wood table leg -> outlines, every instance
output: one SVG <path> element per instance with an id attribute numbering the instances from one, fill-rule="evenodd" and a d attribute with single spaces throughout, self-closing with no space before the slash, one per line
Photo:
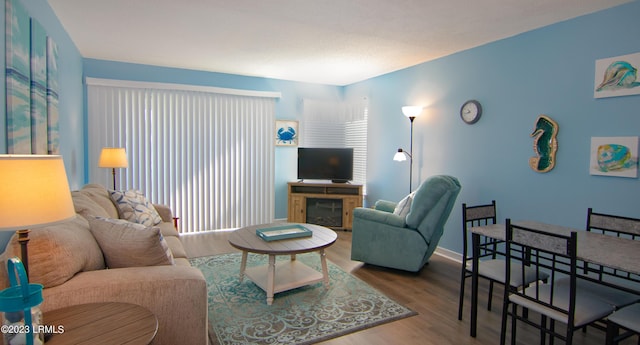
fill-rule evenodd
<path id="1" fill-rule="evenodd" d="M 243 250 L 242 255 L 240 271 L 240 275 L 239 280 L 241 283 L 243 280 L 246 267 L 248 252 Z"/>
<path id="2" fill-rule="evenodd" d="M 326 260 L 326 255 L 324 249 L 320 249 L 320 257 L 321 261 L 323 278 L 325 287 L 327 290 L 330 286 L 329 281 L 328 268 Z"/>
<path id="3" fill-rule="evenodd" d="M 276 256 L 272 254 L 269 254 L 268 262 L 267 283 L 267 304 L 270 305 L 272 304 L 274 297 L 275 272 L 275 266 Z"/>

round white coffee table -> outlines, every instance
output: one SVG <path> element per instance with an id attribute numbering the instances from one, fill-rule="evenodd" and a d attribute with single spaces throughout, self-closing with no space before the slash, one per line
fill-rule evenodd
<path id="1" fill-rule="evenodd" d="M 246 227 L 234 231 L 229 237 L 229 242 L 233 247 L 242 250 L 242 258 L 240 270 L 240 282 L 245 275 L 267 293 L 267 304 L 272 305 L 274 294 L 307 285 L 323 281 L 326 287 L 329 288 L 329 277 L 324 249 L 333 244 L 337 238 L 337 234 L 332 230 L 322 226 L 311 224 L 298 224 L 311 231 L 313 236 L 307 237 L 267 241 L 256 235 L 256 230 L 278 226 L 297 225 L 293 223 L 273 223 Z M 322 269 L 321 273 L 303 264 L 295 259 L 296 254 L 311 252 L 319 252 Z M 246 268 L 248 252 L 268 255 L 268 265 Z M 276 263 L 276 255 L 291 255 L 291 260 Z"/>

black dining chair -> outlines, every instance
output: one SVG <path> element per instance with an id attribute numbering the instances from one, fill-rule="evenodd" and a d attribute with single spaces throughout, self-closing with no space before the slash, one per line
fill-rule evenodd
<path id="1" fill-rule="evenodd" d="M 497 216 L 496 201 L 492 200 L 491 204 L 469 206 L 465 203 L 462 204 L 463 229 L 463 253 L 461 270 L 458 319 L 462 321 L 465 292 L 466 279 L 472 277 L 473 272 L 472 264 L 473 256 L 471 255 L 472 251 L 468 244 L 468 240 L 471 227 L 492 225 L 496 224 Z M 504 285 L 505 279 L 504 248 L 504 241 L 482 236 L 479 246 L 480 251 L 478 266 L 478 276 L 488 280 L 489 284 L 489 291 L 487 309 L 491 311 L 494 283 L 496 283 Z M 521 287 L 532 282 L 535 278 L 533 270 L 528 270 L 529 274 L 522 279 L 518 276 L 514 274 L 511 280 L 513 286 L 517 288 Z M 544 273 L 542 279 L 546 279 Z M 513 269 L 517 269 L 516 264 Z"/>
<path id="2" fill-rule="evenodd" d="M 640 344 L 640 302 L 632 305 L 624 307 L 610 315 L 608 318 L 607 322 L 606 345 L 617 345 L 622 340 L 634 335 L 639 335 L 638 340 L 638 344 Z M 626 330 L 627 332 L 620 334 L 620 330 L 621 328 Z"/>
<path id="3" fill-rule="evenodd" d="M 507 325 L 508 318 L 511 317 L 511 343 L 515 345 L 517 320 L 540 329 L 540 343 L 544 344 L 547 337 L 552 340 L 556 338 L 564 340 L 566 344 L 572 344 L 574 330 L 604 318 L 614 311 L 612 306 L 593 295 L 576 289 L 577 263 L 577 232 L 572 232 L 568 235 L 554 234 L 512 224 L 510 219 L 506 219 L 506 242 L 505 261 L 507 278 L 511 280 L 512 264 L 517 263 L 522 267 L 528 267 L 536 272 L 549 272 L 548 282 L 536 281 L 522 290 L 511 287 L 505 288 L 503 305 L 500 344 L 504 345 L 506 341 Z M 566 332 L 556 331 L 555 321 L 566 324 Z M 560 285 L 555 282 L 562 277 L 568 277 L 569 284 Z M 525 318 L 519 307 L 529 310 L 529 315 Z M 533 312 L 540 314 L 540 322 L 536 324 Z M 517 275 L 523 276 L 527 274 L 523 269 Z"/>
<path id="4" fill-rule="evenodd" d="M 592 263 L 583 262 L 578 265 L 583 268 L 578 273 L 577 287 L 582 291 L 587 291 L 598 296 L 617 309 L 634 303 L 640 301 L 640 295 L 632 292 L 621 290 L 619 286 L 626 284 L 631 287 L 635 286 L 635 290 L 639 288 L 640 277 L 636 274 L 606 267 Z M 619 216 L 608 214 L 593 212 L 593 208 L 588 208 L 586 231 L 610 236 L 614 236 L 634 240 L 640 240 L 640 219 Z M 616 287 L 606 285 L 610 282 L 615 282 Z"/>

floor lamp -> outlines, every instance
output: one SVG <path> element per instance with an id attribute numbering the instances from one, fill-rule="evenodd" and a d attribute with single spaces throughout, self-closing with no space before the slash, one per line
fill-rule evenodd
<path id="1" fill-rule="evenodd" d="M 113 186 L 113 190 L 116 190 L 116 168 L 128 168 L 128 163 L 125 148 L 104 147 L 101 152 L 99 160 L 98 166 L 102 168 L 112 168 Z"/>
<path id="2" fill-rule="evenodd" d="M 21 248 L 21 258 L 28 277 L 29 273 L 27 245 L 29 241 L 29 229 L 50 225 L 70 219 L 76 215 L 62 157 L 54 155 L 9 155 L 1 154 L 0 159 L 0 223 L 0 231 L 16 231 Z"/>
<path id="3" fill-rule="evenodd" d="M 403 106 L 402 111 L 405 116 L 409 118 L 410 122 L 410 148 L 409 152 L 408 152 L 400 147 L 394 156 L 394 161 L 404 161 L 409 157 L 410 164 L 409 183 L 409 193 L 413 192 L 412 191 L 412 186 L 413 146 L 413 126 L 415 118 L 419 116 L 423 112 L 423 107 L 419 106 Z"/>

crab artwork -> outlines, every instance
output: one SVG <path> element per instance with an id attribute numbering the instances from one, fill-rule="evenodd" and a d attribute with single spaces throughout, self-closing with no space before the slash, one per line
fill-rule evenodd
<path id="1" fill-rule="evenodd" d="M 289 126 L 285 129 L 284 127 L 277 130 L 277 143 L 282 144 L 293 144 L 294 142 L 297 138 L 297 134 L 294 128 L 293 128 Z"/>

